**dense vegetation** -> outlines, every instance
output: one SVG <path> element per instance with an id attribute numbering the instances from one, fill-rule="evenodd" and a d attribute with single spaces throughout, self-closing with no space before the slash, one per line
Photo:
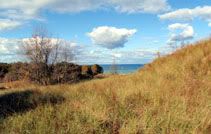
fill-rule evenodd
<path id="1" fill-rule="evenodd" d="M 1 94 L 0 101 L 1 113 L 0 129 L 0 133 L 85 133 L 120 133 L 124 134 L 145 133 L 202 133 L 207 134 L 211 132 L 211 40 L 206 40 L 186 47 L 170 55 L 159 58 L 136 73 L 124 76 L 118 75 L 114 75 L 104 79 L 88 81 L 77 84 L 71 85 L 39 86 L 22 82 L 6 83 L 7 86 L 14 87 L 13 89 L 0 92 Z M 4 112 L 11 111 L 7 113 Z"/>
<path id="2" fill-rule="evenodd" d="M 49 65 L 42 63 L 37 64 L 31 63 L 26 63 L 18 62 L 16 63 L 8 64 L 4 63 L 0 63 L 0 81 L 7 82 L 22 80 L 33 82 L 39 84 L 45 85 L 54 84 L 71 83 L 78 82 L 85 79 L 90 79 L 99 74 L 103 73 L 103 69 L 101 66 L 97 65 L 92 65 L 88 66 L 86 65 L 80 66 L 75 64 L 64 62 Z M 85 71 L 84 68 L 89 68 Z"/>

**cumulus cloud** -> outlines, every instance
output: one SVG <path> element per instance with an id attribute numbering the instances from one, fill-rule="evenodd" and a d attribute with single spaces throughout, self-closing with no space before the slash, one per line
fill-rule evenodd
<path id="1" fill-rule="evenodd" d="M 209 22 L 211 18 L 211 6 L 204 6 L 202 7 L 200 6 L 192 9 L 186 8 L 176 10 L 172 12 L 166 13 L 158 16 L 162 20 L 176 20 L 187 21 L 195 19 L 193 18 L 198 18 Z"/>
<path id="2" fill-rule="evenodd" d="M 168 26 L 169 31 L 171 32 L 170 39 L 169 38 L 168 43 L 174 43 L 179 41 L 184 42 L 185 40 L 192 39 L 194 36 L 194 31 L 193 27 L 188 24 L 174 23 L 176 24 L 172 24 Z M 178 33 L 175 32 L 178 30 L 182 31 Z"/>
<path id="3" fill-rule="evenodd" d="M 93 43 L 100 46 L 105 48 L 112 49 L 124 47 L 125 44 L 128 40 L 128 38 L 135 34 L 137 30 L 135 29 L 129 29 L 121 28 L 119 29 L 115 27 L 102 26 L 100 27 L 94 28 L 92 32 L 88 33 L 88 35 L 91 39 Z"/>
<path id="4" fill-rule="evenodd" d="M 43 19 L 39 13 L 43 10 L 47 10 L 55 12 L 64 13 L 72 13 L 86 11 L 90 11 L 104 9 L 114 9 L 119 12 L 134 13 L 140 12 L 151 13 L 157 13 L 165 11 L 170 8 L 169 3 L 168 5 L 167 0 L 1 0 L 0 3 L 0 19 L 1 17 L 0 23 L 4 23 L 3 19 L 10 21 L 10 24 L 1 28 L 1 30 L 10 29 L 14 28 L 22 24 L 31 20 L 43 20 Z"/>

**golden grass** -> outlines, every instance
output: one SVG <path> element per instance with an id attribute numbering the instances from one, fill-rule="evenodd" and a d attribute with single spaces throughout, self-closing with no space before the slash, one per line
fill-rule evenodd
<path id="1" fill-rule="evenodd" d="M 59 97 L 65 98 L 62 103 L 45 103 L 38 101 L 32 102 L 37 104 L 36 108 L 28 109 L 23 112 L 14 113 L 5 117 L 0 119 L 0 133 L 38 133 L 42 134 L 51 133 L 117 133 L 125 134 L 146 133 L 167 133 L 178 134 L 182 133 L 209 134 L 211 131 L 211 40 L 205 40 L 193 45 L 190 45 L 170 55 L 156 59 L 155 61 L 147 65 L 137 73 L 123 76 L 118 75 L 110 76 L 104 79 L 98 79 L 71 85 L 41 86 L 34 85 L 24 82 L 20 84 L 16 83 L 10 83 L 12 90 L 6 91 L 0 91 L 3 97 L 8 94 L 15 93 L 29 89 L 34 91 L 38 91 L 48 99 L 50 100 Z M 32 98 L 40 98 L 40 93 Z M 53 97 L 47 97 L 49 94 L 53 94 Z"/>

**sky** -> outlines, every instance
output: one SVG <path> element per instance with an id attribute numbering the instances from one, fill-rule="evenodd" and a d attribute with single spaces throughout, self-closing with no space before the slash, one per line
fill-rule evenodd
<path id="1" fill-rule="evenodd" d="M 115 57 L 117 64 L 144 64 L 152 61 L 158 52 L 163 55 L 165 55 L 171 52 L 176 48 L 171 46 L 180 47 L 181 44 L 186 44 L 210 37 L 211 33 L 211 0 L 0 0 L 0 62 L 15 62 L 25 60 L 19 52 L 22 40 L 31 37 L 34 28 L 38 25 L 42 25 L 46 27 L 53 37 L 60 38 L 67 41 L 75 53 L 76 54 L 73 62 L 80 64 L 108 64 L 112 63 Z"/>

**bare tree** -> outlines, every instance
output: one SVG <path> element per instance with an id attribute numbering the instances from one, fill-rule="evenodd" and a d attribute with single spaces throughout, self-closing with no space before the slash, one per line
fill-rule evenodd
<path id="1" fill-rule="evenodd" d="M 26 38 L 23 42 L 22 49 L 24 54 L 29 61 L 33 63 L 56 64 L 54 63 L 63 62 L 71 62 L 74 56 L 73 51 L 71 45 L 67 41 L 60 39 L 56 38 L 52 38 L 49 34 L 47 29 L 44 27 L 40 26 L 35 28 L 31 38 L 27 39 Z"/>
<path id="2" fill-rule="evenodd" d="M 68 42 L 64 40 L 60 42 L 61 46 L 58 48 L 59 52 L 59 55 L 56 57 L 59 59 L 56 59 L 60 62 L 72 62 L 72 61 L 74 58 L 74 52 L 72 51 L 74 51 L 71 45 L 72 44 Z"/>
<path id="3" fill-rule="evenodd" d="M 53 38 L 49 35 L 48 30 L 44 27 L 40 26 L 35 28 L 31 38 L 27 39 L 26 38 L 23 42 L 22 49 L 23 53 L 26 57 L 32 64 L 31 71 L 33 71 L 34 78 L 33 76 L 34 81 L 38 81 L 38 83 L 44 84 L 48 84 L 52 70 L 52 65 L 53 65 L 60 62 L 70 62 L 73 56 L 74 56 L 71 49 L 70 44 L 68 47 L 68 43 L 65 41 L 57 38 Z"/>
<path id="4" fill-rule="evenodd" d="M 47 30 L 43 27 L 36 27 L 33 33 L 31 38 L 27 39 L 24 40 L 23 45 L 23 49 L 22 49 L 24 54 L 29 60 L 29 61 L 33 63 L 37 63 L 52 64 L 57 61 L 58 55 L 58 51 L 60 43 L 60 41 L 59 39 L 51 38 L 49 35 Z"/>

